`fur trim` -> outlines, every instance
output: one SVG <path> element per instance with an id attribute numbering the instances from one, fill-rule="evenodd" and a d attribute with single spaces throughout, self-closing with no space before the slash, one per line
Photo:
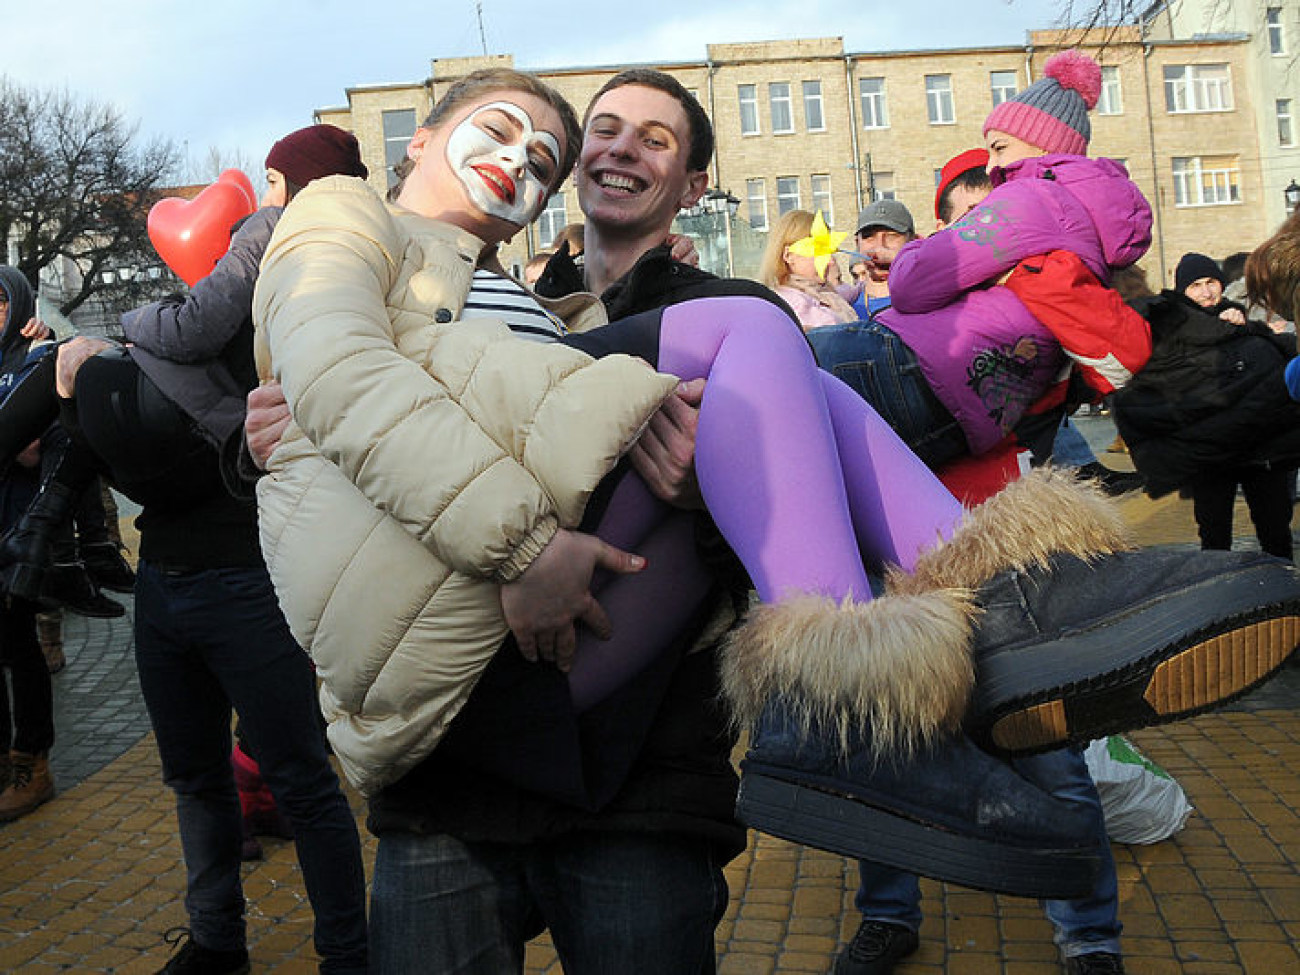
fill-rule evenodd
<path id="1" fill-rule="evenodd" d="M 814 725 L 834 731 L 844 753 L 865 725 L 872 750 L 877 756 L 908 754 L 959 727 L 974 680 L 969 645 L 975 610 L 970 591 L 948 590 L 916 596 L 887 596 L 864 604 L 809 595 L 755 608 L 725 644 L 721 662 L 722 686 L 737 723 L 744 728 L 753 723 L 772 694 L 782 694 L 806 731 Z"/>
<path id="2" fill-rule="evenodd" d="M 914 594 L 945 588 L 977 589 L 1001 571 L 1045 565 L 1052 555 L 1066 552 L 1088 560 L 1134 548 L 1133 536 L 1113 500 L 1105 496 L 1096 482 L 1078 478 L 1072 471 L 1047 465 L 1009 483 L 1004 489 L 970 511 L 949 541 L 922 554 L 910 575 L 895 567 L 888 573 L 887 586 L 889 593 Z"/>

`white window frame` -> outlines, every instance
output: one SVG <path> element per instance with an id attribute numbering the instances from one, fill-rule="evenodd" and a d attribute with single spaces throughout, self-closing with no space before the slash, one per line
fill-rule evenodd
<path id="1" fill-rule="evenodd" d="M 794 134 L 795 128 L 792 92 L 790 82 L 769 82 L 768 86 L 770 119 L 772 128 L 772 133 L 777 135 Z"/>
<path id="2" fill-rule="evenodd" d="M 1282 7 L 1268 7 L 1266 11 L 1266 29 L 1270 54 L 1276 56 L 1283 56 L 1287 54 L 1283 11 Z"/>
<path id="3" fill-rule="evenodd" d="M 1224 63 L 1166 65 L 1163 70 L 1167 112 L 1171 114 L 1225 112 L 1234 110 L 1230 65 Z"/>
<path id="4" fill-rule="evenodd" d="M 932 125 L 955 125 L 955 109 L 951 74 L 925 75 L 925 85 L 928 121 Z"/>
<path id="5" fill-rule="evenodd" d="M 1242 204 L 1240 185 L 1240 163 L 1238 158 L 1225 156 L 1209 157 L 1192 157 L 1173 157 L 1172 162 L 1173 179 L 1175 194 L 1175 206 L 1179 208 L 1232 205 Z"/>
<path id="6" fill-rule="evenodd" d="M 393 109 L 381 111 L 381 129 L 384 139 L 385 167 L 388 185 L 390 188 L 398 181 L 392 167 L 406 158 L 406 150 L 418 124 L 415 109 Z M 409 132 L 404 126 L 397 134 L 390 134 L 390 122 L 396 123 L 398 116 L 402 116 L 402 121 L 410 120 Z"/>
<path id="7" fill-rule="evenodd" d="M 792 176 L 776 177 L 778 217 L 792 210 L 802 209 L 802 201 L 798 177 Z"/>
<path id="8" fill-rule="evenodd" d="M 871 192 L 873 201 L 897 199 L 897 191 L 894 171 L 874 171 L 871 175 Z"/>
<path id="9" fill-rule="evenodd" d="M 1275 100 L 1275 111 L 1277 126 L 1279 146 L 1286 148 L 1291 148 L 1296 146 L 1294 122 L 1293 100 L 1289 98 Z"/>
<path id="10" fill-rule="evenodd" d="M 1018 87 L 1018 72 L 1014 70 L 999 70 L 990 72 L 990 88 L 993 107 L 1013 98 L 1017 93 Z M 1010 76 L 1010 82 L 1008 85 L 1006 76 Z"/>
<path id="11" fill-rule="evenodd" d="M 752 229 L 756 231 L 765 232 L 769 229 L 765 180 L 761 178 L 751 178 L 746 181 L 746 197 L 749 210 L 749 222 Z"/>
<path id="12" fill-rule="evenodd" d="M 812 174 L 811 179 L 811 209 L 814 213 L 820 210 L 828 227 L 835 228 L 835 219 L 831 178 L 829 174 Z"/>
<path id="13" fill-rule="evenodd" d="M 863 128 L 868 130 L 889 128 L 889 119 L 886 86 L 886 80 L 882 75 L 859 79 L 860 104 L 862 112 Z M 873 88 L 878 86 L 878 90 L 867 91 L 868 84 Z"/>
<path id="14" fill-rule="evenodd" d="M 1119 115 L 1123 113 L 1122 89 L 1118 66 L 1101 66 L 1101 88 L 1096 107 L 1097 115 Z"/>
<path id="15" fill-rule="evenodd" d="M 801 83 L 805 120 L 805 127 L 808 132 L 820 132 L 826 130 L 826 125 L 821 80 L 805 80 Z"/>
<path id="16" fill-rule="evenodd" d="M 539 248 L 544 249 L 551 248 L 560 232 L 568 223 L 564 192 L 556 192 L 547 202 L 545 207 L 538 217 L 536 223 L 538 243 Z"/>
<path id="17" fill-rule="evenodd" d="M 757 84 L 739 84 L 738 89 L 738 98 L 741 136 L 753 136 L 761 134 L 761 125 L 759 119 L 759 112 L 757 92 Z"/>

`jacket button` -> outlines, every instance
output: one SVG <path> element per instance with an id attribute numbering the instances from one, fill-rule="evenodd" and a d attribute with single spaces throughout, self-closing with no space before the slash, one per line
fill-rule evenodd
<path id="1" fill-rule="evenodd" d="M 446 324 L 451 322 L 453 318 L 452 312 L 446 308 L 439 308 L 436 312 L 434 318 L 435 322 L 441 324 Z"/>

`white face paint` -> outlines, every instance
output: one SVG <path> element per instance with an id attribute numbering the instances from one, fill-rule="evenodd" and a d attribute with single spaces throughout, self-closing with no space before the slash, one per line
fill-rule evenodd
<path id="1" fill-rule="evenodd" d="M 535 131 L 530 114 L 511 102 L 499 101 L 482 105 L 459 123 L 450 135 L 446 144 L 446 161 L 465 187 L 472 202 L 485 213 L 521 227 L 527 225 L 540 213 L 561 157 L 558 141 L 549 131 Z"/>

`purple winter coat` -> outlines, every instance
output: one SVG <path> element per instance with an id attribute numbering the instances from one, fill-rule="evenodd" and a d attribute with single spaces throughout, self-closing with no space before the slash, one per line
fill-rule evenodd
<path id="1" fill-rule="evenodd" d="M 892 264 L 889 281 L 893 307 L 876 317 L 913 350 L 932 389 L 962 427 L 972 454 L 983 453 L 1005 438 L 1027 410 L 1058 377 L 1068 361 L 1056 340 L 1006 287 L 990 284 L 1026 258 L 1057 250 L 1073 251 L 1104 284 L 1109 282 L 1112 270 L 1135 263 L 1149 248 L 1152 222 L 1150 206 L 1123 166 L 1113 160 L 1056 154 L 1019 161 L 993 173 L 994 190 L 978 207 L 947 229 L 903 247 Z"/>

